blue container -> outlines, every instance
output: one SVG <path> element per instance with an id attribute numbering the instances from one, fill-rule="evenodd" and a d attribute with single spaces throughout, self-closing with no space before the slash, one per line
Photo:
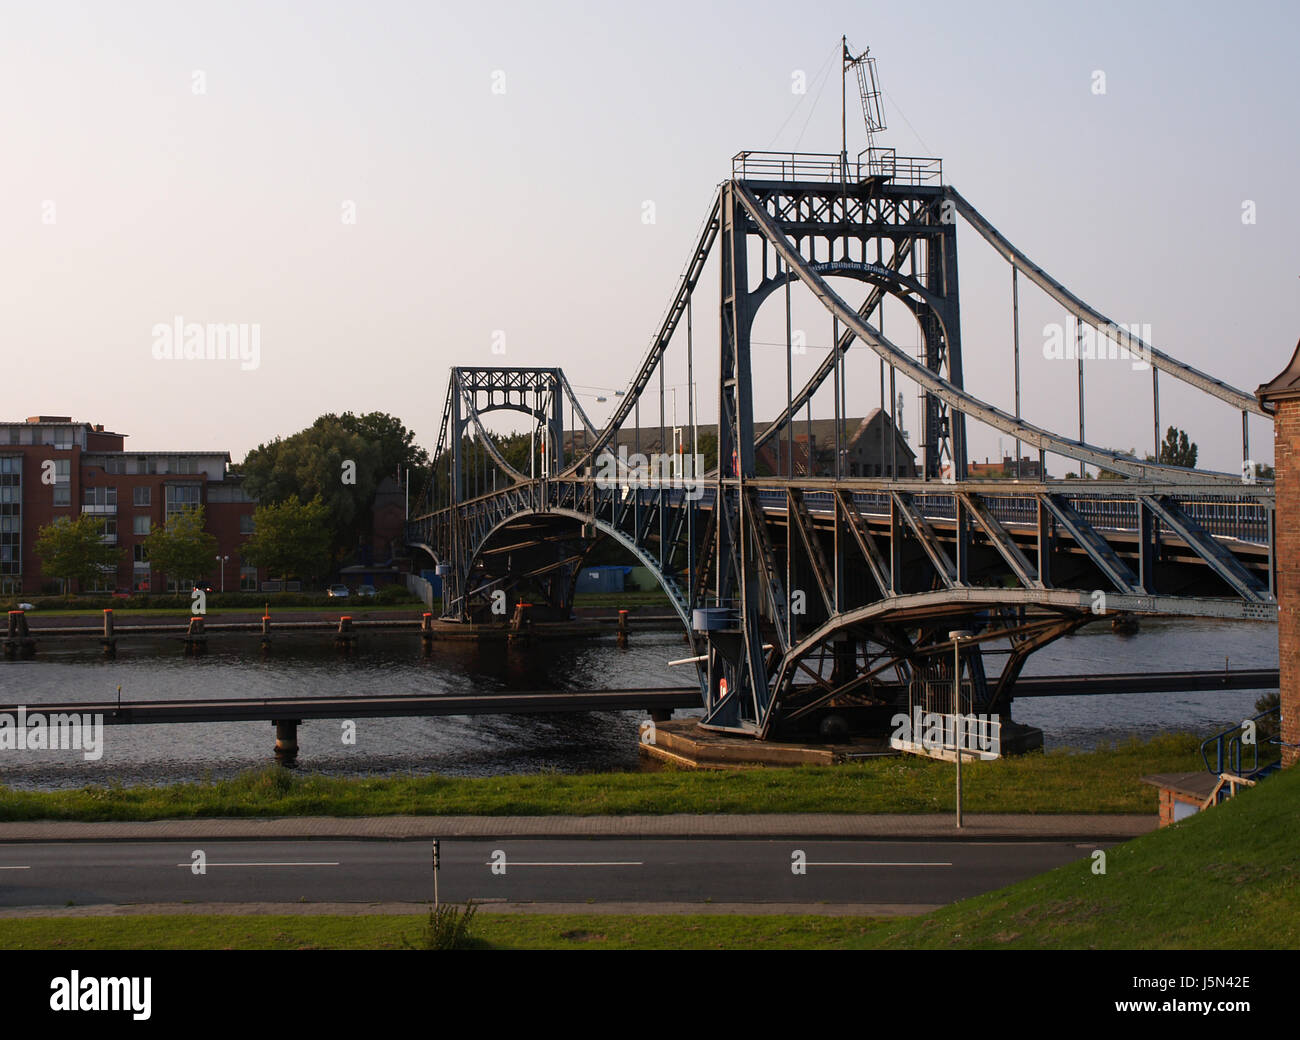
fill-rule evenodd
<path id="1" fill-rule="evenodd" d="M 632 568 L 623 566 L 611 566 L 609 567 L 587 568 L 580 572 L 576 589 L 576 594 L 607 593 L 618 593 L 624 591 L 626 577 Z"/>

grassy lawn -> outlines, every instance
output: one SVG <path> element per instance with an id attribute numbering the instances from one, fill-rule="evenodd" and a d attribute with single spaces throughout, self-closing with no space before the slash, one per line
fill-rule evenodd
<path id="1" fill-rule="evenodd" d="M 781 915 L 757 916 L 478 915 L 472 924 L 475 946 L 502 949 L 876 949 L 941 948 L 1294 949 L 1300 946 L 1300 833 L 1294 825 L 1300 801 L 1300 769 L 1291 769 L 1215 809 L 1109 850 L 1104 874 L 1093 873 L 1091 858 L 918 918 L 880 919 Z M 402 948 L 416 940 L 423 918 L 390 916 L 142 916 L 138 917 L 0 919 L 0 949 L 194 949 Z"/>
<path id="2" fill-rule="evenodd" d="M 500 815 L 830 812 L 859 813 L 918 813 L 951 811 L 953 794 L 953 766 L 913 755 L 836 766 L 705 771 L 676 770 L 582 774 L 549 773 L 478 778 L 419 777 L 335 778 L 271 766 L 224 781 L 156 787 L 88 787 L 54 792 L 36 792 L 0 787 L 0 821 L 51 819 L 74 820 L 140 820 L 195 817 L 425 815 Z M 963 768 L 963 803 L 967 812 L 1080 813 L 1156 813 L 1156 789 L 1139 782 L 1143 774 L 1201 769 L 1198 736 L 1174 735 L 1087 753 L 1057 751 L 968 764 Z"/>

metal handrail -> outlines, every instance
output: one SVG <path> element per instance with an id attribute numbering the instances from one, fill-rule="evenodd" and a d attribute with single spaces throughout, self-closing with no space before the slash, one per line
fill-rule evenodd
<path id="1" fill-rule="evenodd" d="M 839 153 L 816 153 L 741 151 L 732 158 L 732 175 L 739 179 L 841 183 L 852 179 L 856 184 L 874 176 L 907 185 L 942 185 L 942 166 L 940 158 L 898 156 L 893 148 L 876 147 L 862 150 L 853 160 L 846 161 Z"/>
<path id="2" fill-rule="evenodd" d="M 1251 746 L 1253 750 L 1253 765 L 1243 774 L 1242 767 L 1242 748 L 1241 735 L 1243 726 L 1238 724 L 1204 740 L 1200 746 L 1203 762 L 1207 770 L 1219 775 L 1225 772 L 1225 757 L 1230 771 L 1240 776 L 1256 772 L 1259 768 L 1259 742 L 1255 741 Z M 1249 721 L 1257 722 L 1270 716 L 1280 717 L 1280 705 L 1253 716 Z M 1215 751 L 1215 765 L 1211 767 L 1207 750 L 1213 744 Z"/>

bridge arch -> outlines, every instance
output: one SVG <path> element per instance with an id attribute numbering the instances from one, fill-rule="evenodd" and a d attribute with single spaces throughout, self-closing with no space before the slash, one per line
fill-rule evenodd
<path id="1" fill-rule="evenodd" d="M 657 561 L 623 532 L 606 521 L 586 513 L 561 507 L 552 507 L 545 509 L 525 508 L 510 514 L 485 531 L 469 555 L 469 570 L 477 563 L 484 549 L 488 547 L 494 535 L 505 530 L 522 519 L 539 517 L 548 518 L 557 516 L 572 520 L 577 527 L 590 524 L 621 546 L 654 576 L 666 594 L 675 612 L 689 633 L 691 622 L 689 605 L 682 602 L 679 592 L 675 585 L 660 568 Z"/>

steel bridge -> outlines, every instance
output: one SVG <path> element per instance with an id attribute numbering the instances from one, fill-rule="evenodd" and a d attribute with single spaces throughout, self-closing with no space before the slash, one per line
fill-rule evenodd
<path id="1" fill-rule="evenodd" d="M 609 538 L 656 575 L 695 648 L 704 726 L 762 737 L 814 721 L 836 706 L 920 702 L 950 711 L 955 667 L 962 673 L 960 710 L 1007 714 L 1028 655 L 1087 623 L 1120 614 L 1276 620 L 1273 483 L 1238 473 L 1215 473 L 1152 462 L 1087 441 L 1083 351 L 1078 351 L 1078 435 L 1037 426 L 1020 417 L 1019 294 L 1022 279 L 1038 287 L 1102 343 L 1150 369 L 1153 429 L 1160 445 L 1160 376 L 1190 385 L 1206 402 L 1241 412 L 1243 461 L 1249 458 L 1248 415 L 1272 418 L 1254 397 L 1175 359 L 1113 323 L 1042 270 L 943 180 L 941 162 L 872 146 L 858 156 L 741 152 L 716 195 L 668 308 L 634 377 L 604 427 L 595 426 L 560 368 L 453 368 L 432 476 L 406 539 L 438 565 L 446 620 L 484 623 L 522 603 L 567 617 L 581 563 L 596 543 Z M 1016 369 L 1014 410 L 998 408 L 964 390 L 956 234 L 962 223 L 989 243 L 1010 269 Z M 919 387 L 921 414 L 916 475 L 846 476 L 841 439 L 844 418 L 865 395 L 846 383 L 844 354 L 855 345 L 880 357 L 880 409 L 894 419 L 896 377 Z M 693 297 L 711 253 L 720 272 L 716 464 L 706 472 L 693 451 L 665 450 L 665 358 L 685 354 L 689 446 L 697 428 Z M 1095 468 L 1102 479 L 971 480 L 967 471 L 967 422 L 992 428 L 1037 451 L 1042 476 L 1048 454 Z M 834 347 L 801 389 L 792 383 L 790 289 L 798 283 L 830 315 Z M 835 454 L 827 467 L 795 456 L 801 413 L 828 380 L 834 398 Z M 786 351 L 783 371 L 755 372 L 751 336 L 757 310 L 775 293 L 786 300 Z M 884 299 L 900 301 L 915 317 L 921 347 L 915 357 L 882 332 Z M 758 375 L 786 381 L 785 407 L 773 422 L 755 425 L 752 388 Z M 527 452 L 510 454 L 484 422 L 497 409 L 528 416 Z M 657 407 L 659 453 L 644 459 L 625 451 Z M 776 448 L 776 474 L 761 475 L 755 458 L 765 444 Z M 867 298 L 854 307 L 831 280 L 855 280 Z"/>

